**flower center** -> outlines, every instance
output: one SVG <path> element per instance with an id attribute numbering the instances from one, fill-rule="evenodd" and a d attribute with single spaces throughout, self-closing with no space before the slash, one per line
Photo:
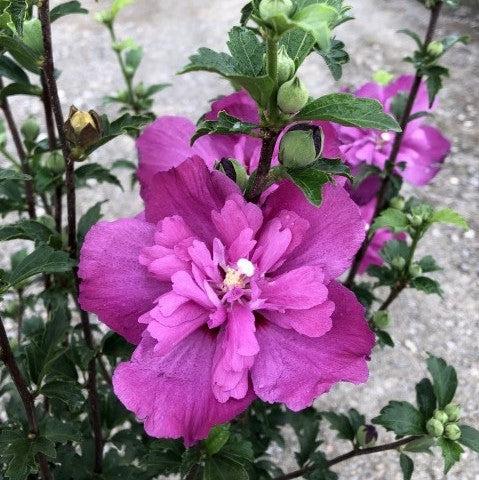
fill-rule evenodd
<path id="1" fill-rule="evenodd" d="M 255 267 L 252 262 L 244 258 L 242 258 L 237 261 L 236 268 L 229 266 L 224 269 L 225 274 L 222 286 L 222 290 L 227 291 L 232 290 L 236 288 L 244 288 L 249 278 L 253 276 L 255 272 Z"/>

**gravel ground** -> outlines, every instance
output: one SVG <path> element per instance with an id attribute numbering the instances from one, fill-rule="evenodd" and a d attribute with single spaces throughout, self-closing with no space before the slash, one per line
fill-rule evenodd
<path id="1" fill-rule="evenodd" d="M 438 276 L 444 283 L 444 299 L 406 292 L 393 306 L 394 325 L 392 332 L 398 347 L 377 353 L 371 363 L 371 378 L 368 384 L 358 387 L 341 385 L 317 402 L 320 409 L 337 409 L 355 407 L 371 417 L 392 398 L 412 400 L 415 383 L 424 376 L 426 351 L 442 356 L 457 367 L 460 379 L 459 399 L 464 406 L 466 421 L 479 427 L 479 363 L 478 344 L 479 252 L 477 207 L 479 178 L 476 156 L 479 152 L 478 144 L 479 48 L 477 43 L 458 47 L 446 58 L 454 73 L 442 94 L 442 100 L 435 120 L 454 141 L 453 154 L 433 184 L 419 193 L 424 199 L 459 210 L 470 222 L 471 230 L 465 233 L 445 227 L 435 228 L 422 244 L 422 251 L 434 255 L 445 269 Z M 228 85 L 211 74 L 199 74 L 177 77 L 173 76 L 199 45 L 223 50 L 226 32 L 236 22 L 243 0 L 200 2 L 196 0 L 172 1 L 137 0 L 136 4 L 121 15 L 118 26 L 119 36 L 130 35 L 145 47 L 145 59 L 139 74 L 147 83 L 172 81 L 173 87 L 158 95 L 155 109 L 158 114 L 180 114 L 196 119 L 207 109 L 208 100 L 228 91 Z M 357 20 L 343 27 L 340 36 L 347 44 L 352 60 L 345 70 L 342 85 L 354 85 L 369 79 L 376 69 L 385 68 L 397 73 L 407 71 L 408 66 L 397 62 L 413 48 L 410 42 L 395 32 L 401 28 L 424 29 L 427 19 L 424 9 L 414 0 L 351 0 Z M 73 103 L 80 107 L 103 109 L 101 97 L 122 85 L 114 58 L 108 47 L 107 32 L 89 16 L 70 17 L 54 26 L 54 35 L 57 66 L 63 70 L 59 83 L 65 107 Z M 393 480 L 402 478 L 395 452 L 350 461 L 337 467 L 340 478 L 358 480 Z M 80 207 L 83 211 L 96 200 L 107 198 L 111 200 L 105 208 L 108 219 L 137 213 L 141 207 L 137 192 L 123 191 L 101 185 L 81 196 Z M 449 13 L 441 20 L 439 28 L 441 35 L 456 32 L 470 33 L 477 42 L 479 17 L 465 7 L 453 15 Z M 309 59 L 303 70 L 306 81 L 312 92 L 318 94 L 338 89 L 319 58 Z M 129 139 L 119 139 L 100 151 L 97 160 L 106 164 L 120 158 L 133 158 L 134 152 Z M 463 460 L 447 477 L 452 480 L 479 480 L 479 459 L 467 451 Z M 417 480 L 443 479 L 440 458 L 433 459 L 417 456 Z M 38 113 L 38 106 L 29 100 L 16 99 L 11 103 L 24 114 Z M 277 457 L 287 470 L 295 468 L 292 451 Z M 104 1 L 83 0 L 82 4 L 94 11 L 103 7 Z M 346 446 L 329 441 L 328 453 L 333 456 Z"/>

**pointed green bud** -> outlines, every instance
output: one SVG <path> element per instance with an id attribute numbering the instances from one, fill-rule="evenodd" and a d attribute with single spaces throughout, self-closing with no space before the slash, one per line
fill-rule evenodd
<path id="1" fill-rule="evenodd" d="M 390 324 L 390 318 L 388 312 L 384 310 L 380 310 L 376 312 L 375 313 L 373 317 L 373 323 L 380 329 L 386 329 Z"/>
<path id="2" fill-rule="evenodd" d="M 40 133 L 40 126 L 34 118 L 30 117 L 23 124 L 20 129 L 25 141 L 25 142 L 32 143 L 36 140 Z"/>
<path id="3" fill-rule="evenodd" d="M 412 278 L 415 278 L 419 276 L 423 273 L 422 267 L 419 264 L 415 263 L 413 264 L 412 264 L 409 270 L 409 273 Z"/>
<path id="4" fill-rule="evenodd" d="M 284 83 L 292 78 L 296 70 L 296 66 L 294 61 L 288 54 L 286 49 L 283 44 L 278 51 L 278 63 L 277 68 L 278 82 L 280 85 Z"/>
<path id="5" fill-rule="evenodd" d="M 461 416 L 461 408 L 459 405 L 451 403 L 447 405 L 444 409 L 444 410 L 448 417 L 448 421 L 455 422 L 459 420 Z"/>
<path id="6" fill-rule="evenodd" d="M 357 431 L 356 436 L 356 441 L 360 447 L 369 448 L 375 445 L 378 438 L 378 434 L 376 428 L 372 425 L 361 425 Z"/>
<path id="7" fill-rule="evenodd" d="M 394 77 L 394 75 L 384 70 L 379 70 L 374 73 L 373 78 L 374 82 L 382 86 L 386 86 L 391 82 Z"/>
<path id="8" fill-rule="evenodd" d="M 431 436 L 436 437 L 441 437 L 444 432 L 444 425 L 438 420 L 434 418 L 432 418 L 426 423 L 426 427 L 427 431 Z"/>
<path id="9" fill-rule="evenodd" d="M 405 269 L 404 268 L 406 264 L 406 260 L 403 257 L 397 256 L 398 257 L 394 257 L 391 263 L 392 266 L 399 270 Z"/>
<path id="10" fill-rule="evenodd" d="M 259 12 L 262 19 L 266 21 L 270 19 L 283 14 L 287 17 L 291 15 L 294 9 L 294 5 L 292 0 L 261 0 L 259 7 Z"/>
<path id="11" fill-rule="evenodd" d="M 455 423 L 451 423 L 447 425 L 446 426 L 444 432 L 445 437 L 449 438 L 450 440 L 457 441 L 461 436 L 461 430 L 459 426 Z"/>
<path id="12" fill-rule="evenodd" d="M 288 168 L 299 168 L 307 166 L 311 164 L 318 159 L 322 152 L 323 144 L 323 133 L 321 128 L 311 125 L 303 124 L 292 127 L 283 137 L 280 144 L 280 149 L 279 158 L 281 164 Z"/>
<path id="13" fill-rule="evenodd" d="M 438 409 L 434 411 L 433 419 L 434 418 L 439 421 L 443 424 L 446 424 L 448 421 L 448 416 L 446 412 L 442 410 L 438 410 Z"/>
<path id="14" fill-rule="evenodd" d="M 294 114 L 300 111 L 307 103 L 309 99 L 309 93 L 303 82 L 297 77 L 294 78 L 282 84 L 278 92 L 277 102 L 280 109 L 283 113 L 290 114 Z"/>
<path id="15" fill-rule="evenodd" d="M 245 189 L 248 182 L 249 177 L 244 166 L 240 164 L 237 160 L 230 158 L 224 158 L 219 161 L 216 168 L 227 176 L 236 183 L 243 190 Z"/>
<path id="16" fill-rule="evenodd" d="M 405 207 L 405 203 L 406 203 L 403 197 L 397 196 L 399 197 L 394 197 L 390 202 L 390 206 L 395 209 L 400 210 L 402 211 Z"/>
<path id="17" fill-rule="evenodd" d="M 59 151 L 55 151 L 45 154 L 42 158 L 41 164 L 45 168 L 55 173 L 59 173 L 63 172 L 65 168 L 65 164 L 63 156 Z"/>
<path id="18" fill-rule="evenodd" d="M 444 45 L 439 41 L 433 41 L 428 45 L 427 49 L 427 53 L 431 56 L 436 58 L 440 56 L 444 51 Z"/>

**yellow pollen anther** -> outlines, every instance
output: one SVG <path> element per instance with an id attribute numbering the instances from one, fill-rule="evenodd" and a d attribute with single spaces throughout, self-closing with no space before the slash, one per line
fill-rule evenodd
<path id="1" fill-rule="evenodd" d="M 243 287 L 244 285 L 243 275 L 238 271 L 228 266 L 225 270 L 225 277 L 223 283 L 224 289 L 228 290 L 232 289 L 236 287 Z"/>

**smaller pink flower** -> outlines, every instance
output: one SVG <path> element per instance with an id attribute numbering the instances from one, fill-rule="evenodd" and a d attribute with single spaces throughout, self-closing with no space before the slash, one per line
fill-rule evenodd
<path id="1" fill-rule="evenodd" d="M 444 160 L 450 152 L 451 147 L 450 143 L 441 133 L 438 129 L 429 125 L 424 122 L 424 116 L 409 123 L 404 135 L 402 144 L 397 159 L 397 166 L 396 173 L 402 176 L 404 180 L 413 185 L 420 186 L 427 184 L 434 178 L 439 171 Z M 354 171 L 358 171 L 362 164 L 374 165 L 384 170 L 386 162 L 390 156 L 395 134 L 391 132 L 381 132 L 374 130 L 350 127 L 336 126 L 343 156 Z M 409 93 L 414 77 L 406 75 L 400 77 L 392 83 L 386 86 L 382 86 L 375 83 L 367 83 L 356 91 L 356 96 L 376 99 L 382 104 L 386 112 L 392 113 L 392 103 L 395 96 L 401 93 Z M 412 113 L 430 111 L 426 88 L 423 83 L 420 88 Z M 402 163 L 406 168 L 399 168 Z"/>

